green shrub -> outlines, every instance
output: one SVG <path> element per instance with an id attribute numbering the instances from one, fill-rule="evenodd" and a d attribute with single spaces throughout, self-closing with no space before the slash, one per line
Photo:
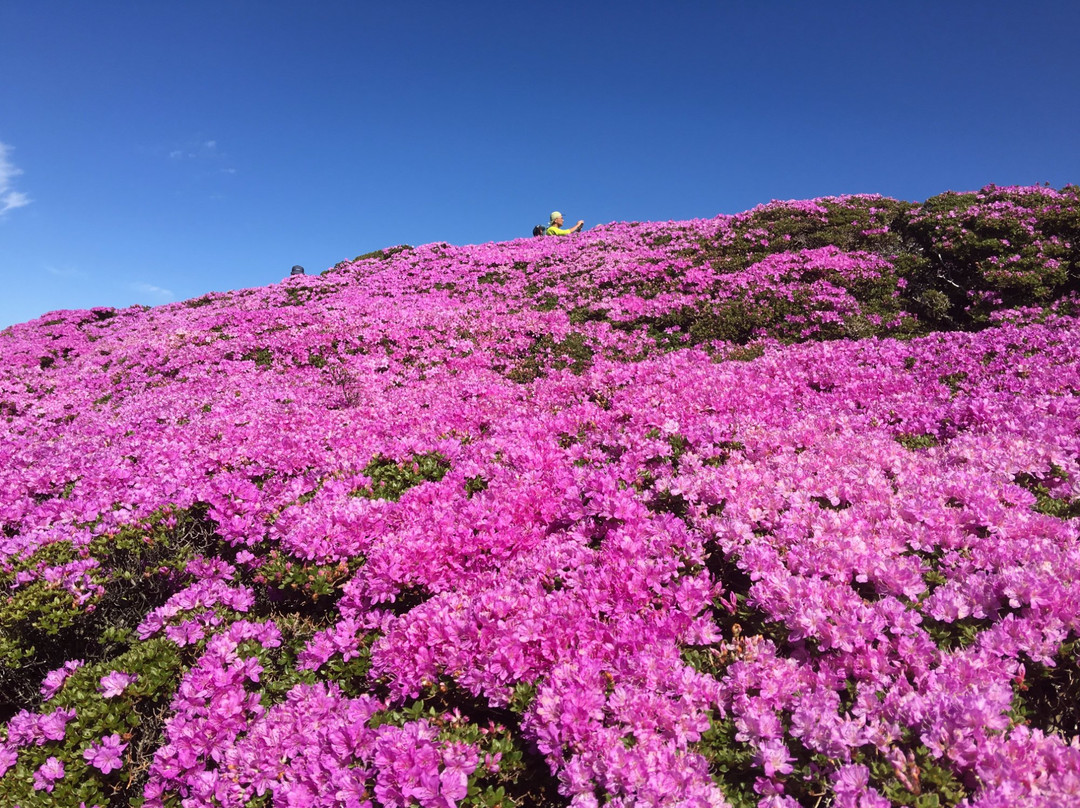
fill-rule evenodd
<path id="1" fill-rule="evenodd" d="M 132 641 L 132 631 L 150 611 L 162 605 L 180 584 L 183 570 L 190 560 L 216 546 L 219 541 L 201 506 L 183 510 L 161 512 L 117 532 L 97 537 L 83 552 L 66 542 L 57 542 L 44 547 L 0 574 L 0 585 L 6 593 L 0 600 L 0 692 L 18 697 L 0 707 L 0 721 L 8 718 L 15 703 L 32 704 L 38 700 L 37 689 L 46 673 L 72 658 L 84 659 L 88 664 L 126 652 Z M 66 564 L 82 557 L 82 552 L 99 563 L 89 571 L 86 599 L 80 603 L 67 589 L 39 579 L 21 587 L 11 587 L 18 573 Z"/>
<path id="2" fill-rule="evenodd" d="M 405 491 L 424 482 L 439 482 L 450 468 L 449 461 L 437 451 L 423 454 L 414 454 L 403 462 L 379 454 L 373 457 L 363 471 L 372 481 L 370 486 L 356 490 L 353 495 L 375 499 L 389 499 L 396 502 Z"/>

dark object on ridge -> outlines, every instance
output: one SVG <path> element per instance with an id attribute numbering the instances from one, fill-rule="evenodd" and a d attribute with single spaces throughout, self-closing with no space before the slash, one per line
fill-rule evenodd
<path id="1" fill-rule="evenodd" d="M 291 269 L 290 275 L 293 276 L 300 275 L 304 275 L 305 273 L 304 267 L 299 265 L 294 265 Z"/>

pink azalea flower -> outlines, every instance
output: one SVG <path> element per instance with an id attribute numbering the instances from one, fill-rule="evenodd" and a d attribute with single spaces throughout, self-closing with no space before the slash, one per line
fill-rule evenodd
<path id="1" fill-rule="evenodd" d="M 55 782 L 63 778 L 65 774 L 64 763 L 54 756 L 50 756 L 34 774 L 34 789 L 39 791 L 43 790 L 52 793 Z"/>
<path id="2" fill-rule="evenodd" d="M 15 764 L 18 758 L 18 752 L 6 743 L 0 743 L 0 778 Z"/>
<path id="3" fill-rule="evenodd" d="M 46 674 L 40 689 L 43 698 L 46 702 L 53 697 L 57 691 L 61 688 L 68 677 L 76 670 L 85 663 L 81 660 L 70 660 L 61 667 Z"/>
<path id="4" fill-rule="evenodd" d="M 39 721 L 39 727 L 44 738 L 48 740 L 56 741 L 60 741 L 64 739 L 66 731 L 66 726 L 75 716 L 77 712 L 73 709 L 59 709 L 41 717 Z"/>
<path id="5" fill-rule="evenodd" d="M 93 744 L 83 751 L 83 758 L 91 765 L 95 767 L 105 774 L 122 767 L 123 763 L 121 755 L 129 744 L 122 743 L 119 735 L 114 733 L 108 736 L 103 737 L 100 743 Z"/>
<path id="6" fill-rule="evenodd" d="M 137 679 L 137 677 L 128 673 L 120 672 L 114 670 L 100 679 L 99 686 L 99 692 L 106 698 L 111 698 L 122 694 L 127 687 Z"/>

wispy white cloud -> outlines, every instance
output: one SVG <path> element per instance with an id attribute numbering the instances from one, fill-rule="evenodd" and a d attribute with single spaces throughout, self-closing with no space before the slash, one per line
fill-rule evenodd
<path id="1" fill-rule="evenodd" d="M 143 295 L 147 295 L 156 300 L 162 302 L 172 301 L 175 298 L 174 291 L 143 282 L 137 282 L 130 285 L 133 290 Z"/>
<path id="2" fill-rule="evenodd" d="M 230 165 L 231 159 L 229 155 L 220 149 L 217 141 L 212 139 L 193 139 L 185 143 L 174 144 L 167 152 L 169 160 L 173 162 L 198 166 L 203 176 L 208 176 L 212 173 L 228 175 L 233 175 L 237 173 L 236 169 Z"/>
<path id="3" fill-rule="evenodd" d="M 26 193 L 14 190 L 13 185 L 13 178 L 23 173 L 8 158 L 11 147 L 0 142 L 0 217 L 11 210 L 28 205 L 31 201 Z"/>
<path id="4" fill-rule="evenodd" d="M 182 160 L 219 159 L 225 156 L 218 149 L 217 140 L 194 140 L 176 145 L 168 151 L 169 158 L 175 160 Z"/>
<path id="5" fill-rule="evenodd" d="M 61 278 L 79 278 L 86 277 L 87 273 L 75 267 L 58 267 L 47 263 L 44 268 L 47 273 L 53 276 Z"/>

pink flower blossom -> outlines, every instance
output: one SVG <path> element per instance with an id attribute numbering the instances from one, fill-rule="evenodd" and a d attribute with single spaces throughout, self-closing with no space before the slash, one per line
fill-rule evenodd
<path id="1" fill-rule="evenodd" d="M 83 751 L 83 758 L 90 764 L 105 774 L 122 767 L 123 762 L 121 757 L 128 744 L 122 743 L 119 735 L 114 733 L 102 738 L 100 742 L 92 744 Z"/>
<path id="2" fill-rule="evenodd" d="M 0 744 L 0 778 L 17 762 L 18 754 L 16 750 L 6 743 Z"/>
<path id="3" fill-rule="evenodd" d="M 46 760 L 34 773 L 34 790 L 41 791 L 52 792 L 56 782 L 64 777 L 65 773 L 65 768 L 63 762 L 58 758 L 54 756 L 50 756 Z"/>
<path id="4" fill-rule="evenodd" d="M 66 662 L 63 666 L 46 674 L 40 689 L 43 699 L 47 701 L 53 697 L 57 691 L 61 688 L 68 677 L 76 670 L 85 663 L 81 660 L 71 660 Z"/>
<path id="5" fill-rule="evenodd" d="M 100 679 L 99 686 L 99 691 L 104 698 L 111 698 L 121 695 L 127 687 L 135 681 L 137 677 L 131 674 L 120 672 L 114 670 Z"/>

